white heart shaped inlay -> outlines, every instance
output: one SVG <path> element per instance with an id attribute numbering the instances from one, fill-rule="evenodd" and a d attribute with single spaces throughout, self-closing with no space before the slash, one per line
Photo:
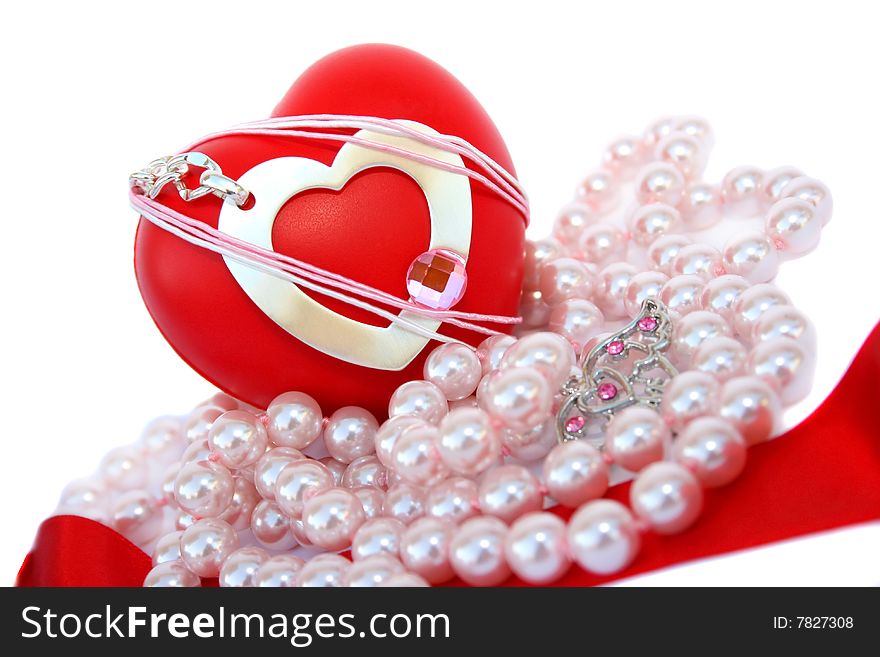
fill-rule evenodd
<path id="1" fill-rule="evenodd" d="M 428 249 L 448 248 L 468 258 L 472 231 L 472 210 L 470 185 L 467 177 L 406 158 L 346 142 L 338 152 L 331 166 L 306 158 L 296 157 L 277 158 L 255 165 L 237 181 L 256 196 L 257 202 L 251 210 L 244 211 L 232 203 L 223 203 L 217 229 L 242 240 L 273 251 L 272 230 L 277 213 L 289 199 L 306 189 L 325 188 L 338 191 L 357 173 L 373 167 L 390 167 L 409 175 L 423 191 L 429 208 L 431 233 Z M 225 263 L 239 285 L 263 312 L 293 336 L 314 348 L 335 358 L 365 367 L 386 370 L 403 370 L 422 350 L 430 339 L 396 325 L 378 327 L 358 322 L 331 310 L 314 300 L 296 285 L 224 256 Z M 382 144 L 388 144 L 455 165 L 464 166 L 461 157 L 405 137 L 360 130 L 355 136 Z M 400 316 L 431 331 L 439 328 L 441 321 L 402 311 Z M 404 124 L 429 134 L 440 134 L 417 122 L 399 120 Z"/>

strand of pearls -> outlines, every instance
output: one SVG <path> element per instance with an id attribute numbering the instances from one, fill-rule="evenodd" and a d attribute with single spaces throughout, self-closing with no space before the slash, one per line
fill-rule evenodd
<path id="1" fill-rule="evenodd" d="M 282 393 L 263 413 L 220 393 L 182 418 L 160 418 L 149 425 L 137 443 L 108 453 L 95 476 L 66 487 L 58 510 L 104 521 L 154 556 L 145 586 L 199 586 L 203 577 L 219 577 L 221 586 L 411 586 L 443 583 L 455 576 L 476 587 L 496 585 L 513 573 L 529 583 L 550 584 L 574 563 L 596 574 L 611 574 L 628 566 L 638 553 L 643 531 L 671 534 L 686 530 L 699 517 L 704 489 L 733 482 L 745 466 L 747 446 L 767 440 L 779 430 L 783 408 L 806 396 L 814 370 L 815 332 L 811 323 L 771 281 L 781 260 L 811 250 L 830 214 L 832 200 L 825 186 L 789 167 L 764 173 L 751 167 L 735 169 L 717 187 L 698 180 L 711 144 L 711 131 L 701 119 L 667 119 L 652 126 L 644 138 L 621 138 L 608 149 L 601 169 L 582 183 L 576 203 L 561 213 L 551 238 L 529 243 L 522 314 L 526 320 L 521 336 L 492 336 L 474 350 L 457 343 L 438 346 L 425 361 L 424 380 L 407 382 L 390 398 L 388 420 L 381 424 L 365 409 L 345 406 L 326 418 L 313 398 L 298 392 Z M 599 446 L 585 439 L 558 444 L 554 417 L 580 353 L 633 317 L 647 298 L 660 298 L 676 322 L 669 356 L 680 373 L 669 382 L 659 409 L 633 406 L 614 415 Z M 602 497 L 610 484 L 633 477 L 629 507 Z M 721 251 L 702 239 L 721 223 L 735 227 Z M 542 509 L 554 503 L 577 509 L 567 523 Z M 742 230 L 740 223 L 763 213 L 763 230 Z M 621 203 L 628 180 L 636 203 L 628 208 Z M 352 560 L 335 554 L 350 547 Z"/>

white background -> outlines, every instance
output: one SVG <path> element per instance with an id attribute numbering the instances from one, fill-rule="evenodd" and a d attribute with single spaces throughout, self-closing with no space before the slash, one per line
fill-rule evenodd
<path id="1" fill-rule="evenodd" d="M 53 510 L 59 490 L 70 479 L 90 473 L 107 449 L 136 439 L 141 426 L 154 415 L 185 411 L 213 389 L 182 363 L 157 332 L 138 295 L 131 267 L 136 218 L 126 204 L 126 176 L 155 156 L 173 152 L 197 136 L 237 122 L 267 116 L 293 79 L 314 60 L 342 46 L 374 41 L 395 43 L 417 49 L 452 71 L 483 103 L 503 133 L 534 206 L 531 236 L 545 235 L 558 208 L 569 199 L 576 181 L 596 165 L 603 145 L 618 133 L 637 132 L 659 115 L 679 113 L 704 115 L 715 128 L 716 145 L 706 177 L 715 181 L 736 164 L 794 165 L 825 181 L 834 192 L 835 212 L 819 249 L 803 260 L 786 264 L 778 282 L 818 325 L 820 353 L 815 392 L 788 420 L 803 418 L 829 392 L 880 315 L 878 287 L 878 156 L 880 152 L 877 17 L 869 3 L 751 2 L 454 2 L 214 2 L 86 3 L 7 2 L 0 51 L 3 89 L 0 158 L 3 207 L 0 261 L 2 304 L 0 379 L 4 539 L 0 544 L 0 583 L 11 583 L 40 521 Z M 877 534 L 872 543 L 854 539 L 833 544 L 857 565 L 877 555 Z M 804 573 L 824 567 L 803 557 Z"/>

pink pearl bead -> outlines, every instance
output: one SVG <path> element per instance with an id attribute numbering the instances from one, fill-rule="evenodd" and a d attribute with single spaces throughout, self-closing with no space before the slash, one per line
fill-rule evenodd
<path id="1" fill-rule="evenodd" d="M 162 509 L 146 491 L 134 490 L 123 493 L 115 499 L 110 508 L 112 528 L 137 545 L 145 545 L 157 539 L 161 531 L 162 523 Z"/>
<path id="2" fill-rule="evenodd" d="M 625 262 L 607 264 L 600 272 L 597 278 L 597 287 L 596 294 L 598 303 L 606 318 L 613 319 L 621 319 L 626 317 L 625 296 L 628 287 L 632 279 L 638 272 L 635 266 Z"/>
<path id="3" fill-rule="evenodd" d="M 295 546 L 297 542 L 291 532 L 290 520 L 283 512 L 277 503 L 267 500 L 263 500 L 256 505 L 251 518 L 251 529 L 255 539 L 263 546 L 273 550 L 288 550 Z"/>
<path id="4" fill-rule="evenodd" d="M 689 237 L 681 235 L 667 234 L 657 239 L 648 246 L 647 255 L 649 264 L 654 270 L 659 271 L 669 276 L 672 271 L 672 263 L 682 248 L 692 243 Z"/>
<path id="5" fill-rule="evenodd" d="M 181 458 L 181 464 L 189 463 L 208 460 L 211 456 L 211 452 L 207 438 L 192 442 L 184 452 Z"/>
<path id="6" fill-rule="evenodd" d="M 706 165 L 707 154 L 700 140 L 683 132 L 674 132 L 658 141 L 654 153 L 656 159 L 673 164 L 687 178 L 692 178 L 701 175 Z"/>
<path id="7" fill-rule="evenodd" d="M 180 538 L 183 533 L 182 529 L 165 534 L 158 539 L 152 554 L 152 565 L 155 566 L 161 563 L 180 560 Z"/>
<path id="8" fill-rule="evenodd" d="M 311 543 L 328 550 L 338 550 L 349 547 L 356 531 L 367 519 L 359 499 L 350 491 L 342 488 L 331 488 L 312 497 L 305 503 L 302 518 L 305 534 Z"/>
<path id="9" fill-rule="evenodd" d="M 737 212 L 747 215 L 757 214 L 761 209 L 764 197 L 763 190 L 763 173 L 759 168 L 748 166 L 742 166 L 733 169 L 724 176 L 721 185 L 725 203 L 734 208 Z"/>
<path id="10" fill-rule="evenodd" d="M 305 502 L 311 497 L 334 486 L 335 482 L 331 473 L 323 464 L 311 459 L 307 459 L 292 462 L 284 466 L 276 477 L 275 488 L 275 499 L 283 512 L 292 518 L 299 518 L 303 511 Z"/>
<path id="11" fill-rule="evenodd" d="M 482 368 L 478 357 L 473 349 L 463 344 L 455 343 L 446 343 L 435 348 L 425 361 L 424 370 L 424 378 L 434 384 L 443 392 L 448 400 L 457 400 L 465 398 L 473 393 L 482 375 Z"/>
<path id="12" fill-rule="evenodd" d="M 346 559 L 336 554 L 321 554 L 307 561 L 296 575 L 296 587 L 344 587 L 344 580 L 352 564 Z"/>
<path id="13" fill-rule="evenodd" d="M 582 181 L 577 190 L 578 200 L 597 214 L 604 214 L 610 212 L 619 203 L 619 189 L 611 174 L 600 170 L 589 175 Z"/>
<path id="14" fill-rule="evenodd" d="M 567 552 L 566 525 L 561 519 L 551 513 L 537 512 L 522 517 L 511 526 L 505 542 L 505 554 L 511 570 L 521 579 L 531 584 L 547 584 L 560 578 L 570 568 L 570 559 Z"/>
<path id="15" fill-rule="evenodd" d="M 556 333 L 550 332 L 539 332 L 525 336 L 519 340 L 507 350 L 501 363 L 502 368 L 510 367 L 533 368 L 544 375 L 551 387 L 558 387 L 569 378 L 572 366 L 576 363 L 575 353 L 570 343 Z"/>
<path id="16" fill-rule="evenodd" d="M 348 466 L 344 472 L 340 482 L 341 486 L 347 488 L 356 488 L 365 486 L 374 487 L 383 491 L 387 487 L 386 472 L 385 468 L 375 455 L 367 455 L 354 460 Z"/>
<path id="17" fill-rule="evenodd" d="M 622 256 L 626 249 L 626 241 L 623 231 L 614 225 L 600 223 L 591 226 L 584 230 L 579 241 L 579 247 L 585 262 L 590 263 L 601 264 L 613 258 Z"/>
<path id="18" fill-rule="evenodd" d="M 401 539 L 400 554 L 403 564 L 411 571 L 421 576 L 431 584 L 440 584 L 454 577 L 449 558 L 449 547 L 455 526 L 450 522 L 431 517 L 423 517 L 415 521 L 405 530 Z"/>
<path id="19" fill-rule="evenodd" d="M 744 290 L 737 300 L 734 308 L 733 323 L 738 336 L 749 340 L 754 333 L 754 327 L 762 315 L 771 307 L 782 305 L 791 305 L 789 297 L 776 286 L 769 284 L 758 284 Z"/>
<path id="20" fill-rule="evenodd" d="M 640 139 L 632 136 L 623 136 L 612 142 L 606 149 L 603 155 L 602 162 L 603 168 L 618 175 L 623 179 L 628 179 L 637 172 L 644 163 L 647 155 Z"/>
<path id="21" fill-rule="evenodd" d="M 585 228 L 596 220 L 597 213 L 587 206 L 581 203 L 572 203 L 565 207 L 557 217 L 554 224 L 553 233 L 557 240 L 564 245 L 569 245 L 576 244 L 581 233 Z"/>
<path id="22" fill-rule="evenodd" d="M 695 418 L 710 414 L 716 409 L 719 387 L 718 382 L 710 375 L 702 372 L 688 371 L 677 375 L 666 386 L 660 408 L 663 419 L 673 430 L 678 430 Z"/>
<path id="23" fill-rule="evenodd" d="M 187 441 L 191 443 L 200 440 L 207 439 L 209 431 L 214 421 L 227 410 L 213 405 L 196 407 L 189 415 L 184 422 L 184 431 Z"/>
<path id="24" fill-rule="evenodd" d="M 547 238 L 540 240 L 527 240 L 525 247 L 524 272 L 523 288 L 527 290 L 537 290 L 540 271 L 544 264 L 564 255 L 564 249 L 559 240 L 552 238 Z"/>
<path id="25" fill-rule="evenodd" d="M 324 431 L 324 442 L 330 456 L 343 463 L 349 463 L 360 457 L 374 453 L 375 447 L 375 436 L 378 429 L 378 424 L 374 416 L 368 411 L 360 407 L 348 406 L 339 409 L 330 416 L 329 421 Z"/>
<path id="26" fill-rule="evenodd" d="M 705 281 L 697 275 L 681 275 L 670 278 L 661 289 L 660 298 L 673 318 L 680 318 L 693 311 L 700 309 L 700 301 Z"/>
<path id="27" fill-rule="evenodd" d="M 182 561 L 171 561 L 155 565 L 145 578 L 143 585 L 145 587 L 201 587 L 201 582 L 199 576 L 189 570 Z"/>
<path id="28" fill-rule="evenodd" d="M 521 462 L 531 462 L 545 457 L 558 443 L 558 438 L 555 425 L 555 419 L 549 419 L 537 427 L 523 432 L 518 432 L 507 429 L 503 429 L 500 434 L 503 446 L 512 457 Z"/>
<path id="29" fill-rule="evenodd" d="M 650 124 L 645 132 L 644 139 L 644 143 L 652 152 L 654 147 L 658 144 L 660 140 L 678 130 L 678 126 L 679 120 L 674 117 L 663 117 Z"/>
<path id="30" fill-rule="evenodd" d="M 400 541 L 406 526 L 398 520 L 393 518 L 379 517 L 366 521 L 358 530 L 353 539 L 351 552 L 353 560 L 358 561 L 379 554 L 387 554 L 396 558 L 400 552 Z"/>
<path id="31" fill-rule="evenodd" d="M 685 179 L 682 173 L 672 164 L 661 162 L 655 162 L 647 165 L 641 170 L 637 177 L 635 190 L 637 201 L 642 204 L 648 204 L 657 202 L 675 206 L 681 201 L 684 191 Z"/>
<path id="32" fill-rule="evenodd" d="M 479 502 L 477 485 L 474 481 L 461 477 L 448 479 L 427 491 L 426 503 L 427 515 L 437 519 L 457 524 L 477 514 L 479 509 Z"/>
<path id="33" fill-rule="evenodd" d="M 343 586 L 352 587 L 374 587 L 381 586 L 396 575 L 405 575 L 404 566 L 395 558 L 388 555 L 381 554 L 365 558 L 352 564 L 347 570 L 343 577 Z"/>
<path id="34" fill-rule="evenodd" d="M 696 351 L 691 363 L 692 369 L 710 374 L 722 383 L 735 376 L 739 376 L 744 372 L 747 355 L 745 347 L 736 339 L 725 336 L 720 336 L 706 339 Z"/>
<path id="35" fill-rule="evenodd" d="M 649 524 L 654 531 L 660 534 L 673 534 L 681 532 L 691 526 L 700 514 L 703 496 L 699 483 L 692 473 L 676 463 L 660 462 L 651 465 L 641 472 L 634 482 L 630 490 L 630 502 L 634 511 L 640 519 Z"/>
<path id="36" fill-rule="evenodd" d="M 658 271 L 644 271 L 638 273 L 631 278 L 624 294 L 624 305 L 627 316 L 634 319 L 641 311 L 642 305 L 646 299 L 651 298 L 658 299 L 663 285 L 668 281 L 668 276 Z"/>
<path id="37" fill-rule="evenodd" d="M 700 304 L 702 309 L 714 312 L 730 323 L 733 323 L 734 307 L 743 291 L 749 288 L 749 282 L 741 276 L 735 275 L 724 275 L 707 282 L 700 296 Z"/>
<path id="38" fill-rule="evenodd" d="M 682 247 L 672 262 L 672 276 L 689 275 L 696 275 L 707 281 L 724 273 L 721 254 L 714 248 L 705 244 L 691 244 Z"/>
<path id="39" fill-rule="evenodd" d="M 218 517 L 231 524 L 236 531 L 240 531 L 249 528 L 252 514 L 256 506 L 262 498 L 249 477 L 241 475 L 234 477 L 234 484 L 232 500 L 226 508 Z"/>
<path id="40" fill-rule="evenodd" d="M 387 493 L 383 505 L 383 514 L 396 519 L 407 525 L 417 518 L 423 516 L 425 512 L 425 493 L 423 489 L 402 482 L 390 488 Z"/>
<path id="41" fill-rule="evenodd" d="M 719 415 L 732 425 L 745 440 L 749 446 L 768 440 L 779 428 L 782 415 L 782 406 L 776 393 L 765 381 L 752 376 L 734 378 L 726 383 L 721 388 L 719 399 Z"/>
<path id="42" fill-rule="evenodd" d="M 613 417 L 606 428 L 605 450 L 615 463 L 627 470 L 635 472 L 640 471 L 652 463 L 662 460 L 664 453 L 672 438 L 670 430 L 656 411 L 641 406 L 634 406 L 625 409 Z"/>
<path id="43" fill-rule="evenodd" d="M 483 514 L 498 517 L 508 523 L 528 512 L 540 510 L 543 502 L 539 482 L 531 472 L 521 465 L 509 464 L 494 468 L 486 473 L 479 486 L 479 495 L 480 507 Z"/>
<path id="44" fill-rule="evenodd" d="M 186 447 L 186 439 L 184 435 L 182 421 L 178 417 L 167 416 L 157 418 L 149 423 L 142 432 L 136 444 L 141 451 L 151 459 L 167 462 L 178 457 Z"/>
<path id="45" fill-rule="evenodd" d="M 215 518 L 207 518 L 198 521 L 184 531 L 181 537 L 181 558 L 188 569 L 200 577 L 216 577 L 219 573 L 221 565 L 229 555 L 238 548 L 238 537 L 234 529 L 227 523 Z"/>
<path id="46" fill-rule="evenodd" d="M 392 451 L 395 444 L 401 433 L 408 427 L 418 425 L 422 425 L 426 422 L 418 417 L 407 415 L 400 415 L 386 420 L 377 431 L 375 438 L 375 449 L 377 458 L 388 468 L 392 465 Z"/>
<path id="47" fill-rule="evenodd" d="M 580 351 L 587 342 L 601 331 L 604 323 L 604 316 L 597 306 L 584 299 L 570 299 L 555 306 L 549 318 L 549 327 L 551 331 L 559 334 L 575 346 Z"/>
<path id="48" fill-rule="evenodd" d="M 488 415 L 480 409 L 465 409 L 452 410 L 441 422 L 436 448 L 444 464 L 456 473 L 472 476 L 479 474 L 499 459 L 501 452 L 501 443 Z"/>
<path id="49" fill-rule="evenodd" d="M 372 486 L 359 486 L 351 489 L 351 492 L 357 497 L 360 502 L 365 514 L 368 519 L 376 517 L 381 514 L 383 504 L 385 495 L 383 490 Z"/>
<path id="50" fill-rule="evenodd" d="M 466 521 L 453 536 L 449 547 L 450 563 L 456 575 L 469 585 L 482 587 L 495 586 L 507 579 L 510 573 L 504 553 L 504 544 L 507 533 L 507 527 L 501 520 L 491 517 L 477 517 Z"/>
<path id="51" fill-rule="evenodd" d="M 765 229 L 768 236 L 785 255 L 791 256 L 804 254 L 815 248 L 819 242 L 822 225 L 821 219 L 810 202 L 796 198 L 785 198 L 775 203 L 768 212 L 765 222 Z"/>
<path id="52" fill-rule="evenodd" d="M 571 298 L 582 298 L 591 296 L 593 288 L 593 282 L 591 273 L 581 261 L 567 257 L 562 257 L 549 262 L 542 267 L 539 279 L 539 288 L 544 302 L 552 306 Z"/>
<path id="53" fill-rule="evenodd" d="M 764 175 L 764 179 L 763 192 L 766 198 L 766 202 L 772 203 L 782 198 L 782 194 L 783 190 L 788 183 L 794 179 L 805 175 L 800 170 L 789 166 L 785 166 L 767 171 Z"/>
<path id="54" fill-rule="evenodd" d="M 478 347 L 476 352 L 482 367 L 482 375 L 484 376 L 491 371 L 499 368 L 504 355 L 509 347 L 516 343 L 516 338 L 508 335 L 495 335 L 489 337 L 482 341 Z"/>
<path id="55" fill-rule="evenodd" d="M 116 490 L 128 490 L 136 488 L 141 488 L 147 484 L 148 474 L 147 469 L 138 449 L 133 444 L 112 449 L 104 456 L 99 467 L 99 473 L 105 485 Z"/>
<path id="56" fill-rule="evenodd" d="M 176 478 L 174 487 L 175 499 L 180 508 L 200 517 L 208 517 L 217 516 L 225 510 L 232 500 L 234 488 L 234 481 L 228 469 L 220 464 L 209 461 L 200 461 L 183 465 Z"/>
<path id="57" fill-rule="evenodd" d="M 78 515 L 97 520 L 105 524 L 110 521 L 107 517 L 106 496 L 107 486 L 96 476 L 76 480 L 67 485 L 62 492 L 55 515 Z M 171 490 L 167 490 L 163 482 L 163 494 L 167 501 L 173 501 L 173 479 L 179 470 L 178 466 L 171 466 L 172 484 Z"/>
<path id="58" fill-rule="evenodd" d="M 225 413 L 216 419 L 209 432 L 208 443 L 212 453 L 226 467 L 234 469 L 240 469 L 253 464 L 265 453 L 268 442 L 268 436 L 265 428 L 256 416 L 246 411 L 234 410 Z"/>
<path id="59" fill-rule="evenodd" d="M 520 300 L 519 314 L 522 318 L 522 323 L 518 326 L 523 329 L 542 327 L 548 320 L 552 308 L 544 301 L 541 291 L 524 291 Z"/>
<path id="60" fill-rule="evenodd" d="M 711 150 L 714 144 L 714 134 L 709 124 L 704 118 L 697 116 L 687 116 L 674 120 L 672 129 L 698 139 L 707 153 Z"/>
<path id="61" fill-rule="evenodd" d="M 780 193 L 780 199 L 796 198 L 810 203 L 823 226 L 831 219 L 833 204 L 831 193 L 827 186 L 815 179 L 803 176 L 792 180 L 784 186 Z"/>
<path id="62" fill-rule="evenodd" d="M 431 486 L 437 484 L 448 476 L 449 472 L 439 454 L 436 446 L 440 439 L 440 431 L 432 425 L 424 425 L 411 427 L 403 431 L 397 441 L 392 451 L 392 467 L 406 482 L 419 486 Z"/>
<path id="63" fill-rule="evenodd" d="M 230 554 L 224 561 L 219 574 L 218 580 L 221 587 L 255 587 L 257 573 L 262 564 L 270 557 L 265 550 L 255 547 L 245 547 L 237 550 Z"/>
<path id="64" fill-rule="evenodd" d="M 267 430 L 271 441 L 276 445 L 300 449 L 304 449 L 314 442 L 321 434 L 322 429 L 323 413 L 317 402 L 311 396 L 298 392 L 288 392 L 280 395 L 271 401 L 267 410 L 268 421 Z"/>
<path id="65" fill-rule="evenodd" d="M 331 456 L 327 456 L 318 459 L 318 462 L 325 466 L 329 471 L 333 478 L 334 485 L 338 486 L 342 484 L 342 478 L 348 466 L 349 465 L 338 461 Z"/>
<path id="66" fill-rule="evenodd" d="M 589 500 L 601 497 L 608 488 L 608 467 L 597 449 L 583 441 L 571 441 L 556 446 L 548 455 L 543 464 L 543 480 L 551 497 L 564 506 L 575 508 Z"/>
<path id="67" fill-rule="evenodd" d="M 447 399 L 441 390 L 435 385 L 427 381 L 414 380 L 403 384 L 393 393 L 389 405 L 389 417 L 395 417 L 401 415 L 412 415 L 418 417 L 431 424 L 437 424 L 448 411 Z"/>
<path id="68" fill-rule="evenodd" d="M 675 441 L 673 451 L 675 460 L 694 474 L 704 487 L 718 487 L 730 483 L 740 474 L 745 466 L 747 447 L 744 440 L 730 424 L 718 418 L 697 418 L 688 425 Z"/>
<path id="69" fill-rule="evenodd" d="M 690 230 L 697 231 L 709 228 L 717 224 L 722 217 L 723 199 L 720 189 L 712 185 L 701 182 L 692 182 L 686 189 L 679 208 L 684 225 Z"/>
<path id="70" fill-rule="evenodd" d="M 567 541 L 572 558 L 584 569 L 595 574 L 606 575 L 618 572 L 628 566 L 638 553 L 641 543 L 641 538 L 635 521 L 628 509 L 616 501 L 603 499 L 591 502 L 583 506 L 571 517 L 568 527 Z"/>
<path id="71" fill-rule="evenodd" d="M 761 342 L 755 345 L 748 357 L 747 372 L 763 379 L 777 390 L 784 405 L 792 405 L 806 398 L 812 386 L 813 375 L 815 370 L 815 353 L 809 351 L 800 343 L 785 337 L 776 337 Z"/>
<path id="72" fill-rule="evenodd" d="M 262 563 L 256 572 L 254 580 L 257 587 L 282 587 L 286 588 L 295 586 L 297 575 L 305 564 L 304 560 L 296 556 L 283 554 L 273 556 Z"/>
<path id="73" fill-rule="evenodd" d="M 683 362 L 690 362 L 700 345 L 710 339 L 723 336 L 731 336 L 732 332 L 726 321 L 721 317 L 713 312 L 702 310 L 695 310 L 679 320 L 675 325 L 673 332 L 672 344 L 676 357 Z"/>
<path id="74" fill-rule="evenodd" d="M 486 386 L 486 398 L 480 401 L 484 409 L 495 419 L 514 431 L 526 431 L 540 424 L 549 416 L 553 400 L 551 388 L 545 377 L 533 368 L 521 367 L 510 367 L 500 370 L 491 375 Z"/>
<path id="75" fill-rule="evenodd" d="M 288 447 L 276 447 L 265 453 L 256 464 L 254 472 L 254 481 L 257 489 L 262 497 L 275 500 L 275 483 L 278 475 L 284 467 L 290 463 L 307 458 L 299 450 Z"/>
<path id="76" fill-rule="evenodd" d="M 634 241 L 641 246 L 647 246 L 661 236 L 676 228 L 681 222 L 681 217 L 678 211 L 672 206 L 656 203 L 638 207 L 629 219 L 628 224 L 630 232 Z"/>
<path id="77" fill-rule="evenodd" d="M 816 348 L 816 334 L 815 327 L 806 315 L 792 306 L 772 306 L 758 320 L 753 329 L 752 339 L 756 343 L 779 337 L 785 337 L 797 341 L 809 352 L 814 352 Z"/>
<path id="78" fill-rule="evenodd" d="M 779 266 L 779 253 L 770 239 L 761 232 L 748 232 L 735 235 L 726 245 L 722 255 L 724 267 L 728 272 L 742 276 L 752 283 L 765 283 L 771 281 L 776 276 Z"/>

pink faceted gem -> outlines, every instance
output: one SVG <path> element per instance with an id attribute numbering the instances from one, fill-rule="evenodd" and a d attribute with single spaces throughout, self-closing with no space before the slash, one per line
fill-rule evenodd
<path id="1" fill-rule="evenodd" d="M 652 316 L 647 316 L 638 321 L 637 327 L 640 331 L 647 332 L 652 332 L 657 329 L 658 324 L 657 320 Z"/>
<path id="2" fill-rule="evenodd" d="M 620 355 L 624 350 L 624 342 L 620 339 L 611 341 L 606 347 L 606 352 L 613 356 Z"/>
<path id="3" fill-rule="evenodd" d="M 418 256 L 411 265 L 407 274 L 407 289 L 414 303 L 435 310 L 447 310 L 460 301 L 465 292 L 467 284 L 467 276 L 464 259 L 458 254 L 448 249 L 432 249 Z"/>
<path id="4" fill-rule="evenodd" d="M 602 384 L 598 388 L 598 397 L 604 401 L 610 400 L 617 396 L 618 390 L 614 383 L 607 382 Z"/>
<path id="5" fill-rule="evenodd" d="M 582 416 L 579 415 L 571 417 L 566 423 L 565 426 L 567 432 L 572 433 L 576 433 L 580 431 L 585 425 L 586 419 Z"/>

